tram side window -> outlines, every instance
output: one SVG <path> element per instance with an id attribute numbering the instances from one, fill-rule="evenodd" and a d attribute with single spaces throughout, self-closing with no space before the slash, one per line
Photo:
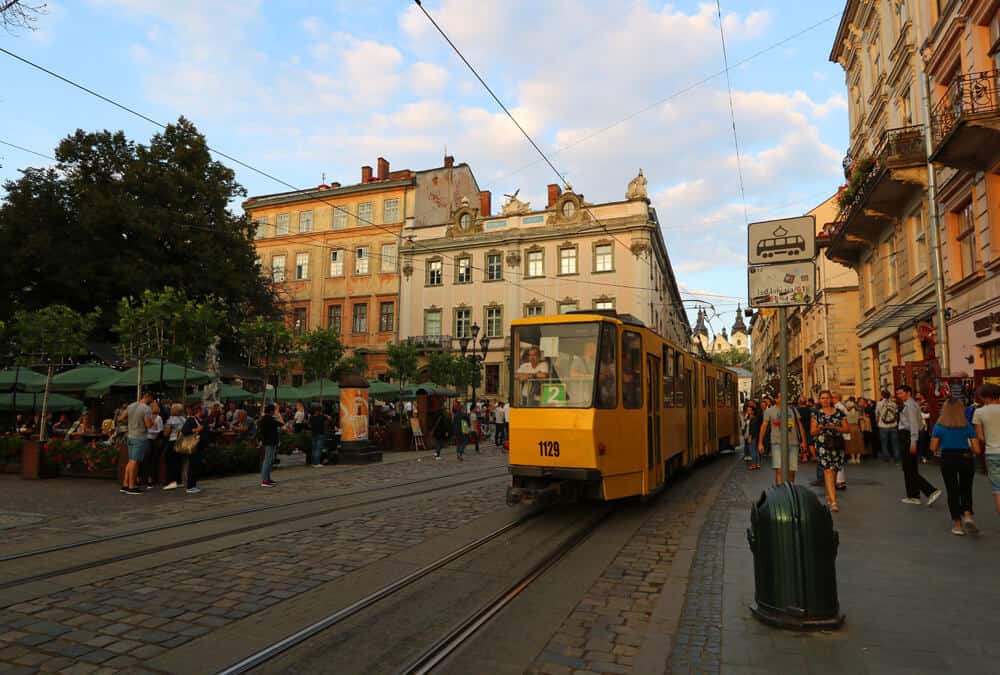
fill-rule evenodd
<path id="1" fill-rule="evenodd" d="M 668 408 L 673 406 L 674 382 L 676 374 L 674 359 L 674 350 L 668 346 L 663 346 L 663 353 L 664 372 L 663 379 L 663 406 Z"/>
<path id="2" fill-rule="evenodd" d="M 637 409 L 642 407 L 642 347 L 640 335 L 633 332 L 625 331 L 622 338 L 622 395 L 624 409 Z"/>
<path id="3" fill-rule="evenodd" d="M 614 325 L 608 324 L 603 324 L 600 342 L 600 357 L 598 365 L 597 388 L 597 399 L 595 408 L 612 409 L 617 408 L 617 374 L 616 370 L 617 354 L 617 331 Z"/>

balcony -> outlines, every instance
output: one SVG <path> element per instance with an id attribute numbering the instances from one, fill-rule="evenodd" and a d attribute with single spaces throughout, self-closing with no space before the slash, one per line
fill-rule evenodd
<path id="1" fill-rule="evenodd" d="M 408 343 L 415 346 L 420 351 L 451 351 L 453 339 L 451 336 L 437 335 L 422 335 L 420 336 L 411 336 L 406 339 Z"/>
<path id="2" fill-rule="evenodd" d="M 911 198 L 927 187 L 927 176 L 924 131 L 921 125 L 890 129 L 885 132 L 873 157 L 855 164 L 848 188 L 841 194 L 841 210 L 829 233 L 828 257 L 836 261 L 854 266 L 865 248 L 873 245 L 879 238 L 885 227 L 891 226 L 896 218 L 900 217 Z"/>
<path id="3" fill-rule="evenodd" d="M 933 152 L 931 156 L 932 161 L 954 168 L 971 171 L 990 170 L 1000 158 L 1000 96 L 998 92 L 998 70 L 967 74 L 956 77 L 946 92 L 934 107 L 931 117 Z"/>

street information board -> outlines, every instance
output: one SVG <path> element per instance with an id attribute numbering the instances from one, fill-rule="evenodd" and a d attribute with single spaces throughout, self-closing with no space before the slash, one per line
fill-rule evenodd
<path id="1" fill-rule="evenodd" d="M 815 216 L 802 216 L 800 217 L 757 222 L 748 225 L 748 265 L 756 265 L 811 260 L 816 257 L 815 236 Z"/>
<path id="2" fill-rule="evenodd" d="M 748 271 L 748 282 L 750 306 L 758 308 L 767 307 L 784 307 L 808 305 L 814 302 L 816 294 L 815 263 L 811 261 L 749 266 Z"/>

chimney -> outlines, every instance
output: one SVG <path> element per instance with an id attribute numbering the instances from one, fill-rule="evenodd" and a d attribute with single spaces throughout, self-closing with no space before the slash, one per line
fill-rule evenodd
<path id="1" fill-rule="evenodd" d="M 491 214 L 491 191 L 485 190 L 480 192 L 480 208 L 479 217 L 489 217 Z"/>
<path id="2" fill-rule="evenodd" d="M 547 208 L 552 208 L 555 204 L 561 194 L 561 189 L 558 184 L 548 184 L 548 199 Z"/>
<path id="3" fill-rule="evenodd" d="M 341 187 L 341 183 L 337 182 L 333 182 L 330 184 L 330 188 L 333 189 L 339 188 Z"/>
<path id="4" fill-rule="evenodd" d="M 366 165 L 361 167 L 361 182 L 364 183 L 370 182 L 372 179 L 372 167 Z"/>
<path id="5" fill-rule="evenodd" d="M 444 158 L 444 168 L 452 168 L 454 165 L 454 157 L 450 155 L 446 155 Z"/>
<path id="6" fill-rule="evenodd" d="M 389 170 L 389 162 L 385 159 L 383 157 L 379 157 L 377 161 L 377 176 L 379 180 L 385 180 L 388 178 Z"/>

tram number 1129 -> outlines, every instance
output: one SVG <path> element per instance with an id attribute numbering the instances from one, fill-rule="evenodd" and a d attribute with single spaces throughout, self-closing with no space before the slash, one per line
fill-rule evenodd
<path id="1" fill-rule="evenodd" d="M 540 456 L 557 457 L 560 457 L 559 443 L 558 441 L 539 441 Z"/>

